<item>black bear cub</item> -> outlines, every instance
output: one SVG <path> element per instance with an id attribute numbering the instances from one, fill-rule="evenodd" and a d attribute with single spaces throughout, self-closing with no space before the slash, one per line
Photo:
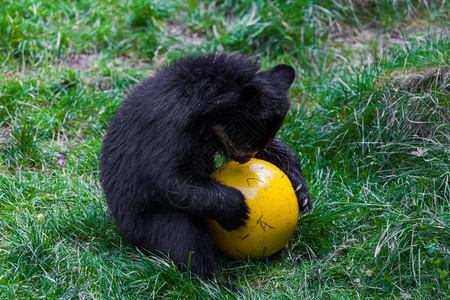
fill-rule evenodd
<path id="1" fill-rule="evenodd" d="M 302 175 L 299 161 L 291 149 L 275 137 L 290 107 L 288 91 L 295 77 L 294 69 L 287 65 L 279 65 L 270 70 L 260 72 L 258 66 L 251 58 L 235 55 L 214 53 L 201 56 L 184 58 L 158 71 L 154 76 L 143 81 L 128 95 L 112 119 L 103 143 L 101 161 L 101 179 L 107 202 L 118 230 L 127 241 L 146 252 L 167 255 L 180 269 L 190 265 L 190 272 L 207 278 L 214 277 L 217 273 L 216 249 L 206 221 L 210 219 L 217 220 L 225 229 L 230 230 L 240 227 L 248 217 L 248 209 L 241 191 L 221 184 L 209 176 L 215 168 L 217 155 L 243 163 L 254 157 L 266 160 L 276 165 L 287 174 L 296 190 L 300 209 L 306 211 L 312 207 L 309 193 Z"/>

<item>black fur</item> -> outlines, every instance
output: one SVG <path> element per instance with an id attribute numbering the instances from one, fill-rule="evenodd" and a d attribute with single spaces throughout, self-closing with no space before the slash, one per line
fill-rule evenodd
<path id="1" fill-rule="evenodd" d="M 279 167 L 288 175 L 297 191 L 298 201 L 303 212 L 311 207 L 310 196 L 303 178 L 298 160 L 292 150 L 275 137 L 290 106 L 287 94 L 295 75 L 293 68 L 286 65 L 280 65 L 268 71 L 259 71 L 256 63 L 245 57 L 223 54 L 211 54 L 203 56 L 186 58 L 158 71 L 154 77 L 145 80 L 130 93 L 112 119 L 103 144 L 101 162 L 101 178 L 108 205 L 120 233 L 131 243 L 149 252 L 167 254 L 179 267 L 190 265 L 190 270 L 199 276 L 210 277 L 217 273 L 216 250 L 205 220 L 215 219 L 226 229 L 230 230 L 243 225 L 248 216 L 248 208 L 240 191 L 223 185 L 209 176 L 215 166 L 214 157 L 219 153 L 242 163 L 255 156 L 273 163 Z"/>

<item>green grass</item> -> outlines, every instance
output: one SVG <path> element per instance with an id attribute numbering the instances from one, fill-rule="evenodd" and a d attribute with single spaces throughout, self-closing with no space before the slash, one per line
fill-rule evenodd
<path id="1" fill-rule="evenodd" d="M 254 1 L 131 1 L 69 1 L 5 0 L 0 11 L 0 298 L 92 298 L 96 299 L 149 298 L 346 299 L 447 299 L 450 291 L 450 67 L 449 4 L 445 1 L 408 0 L 404 1 L 369 0 L 365 1 Z M 265 260 L 231 261 L 221 257 L 222 277 L 243 287 L 243 294 L 234 294 L 216 283 L 191 280 L 187 273 L 181 273 L 167 260 L 143 255 L 120 238 L 105 204 L 99 181 L 98 159 L 107 124 L 126 92 L 160 65 L 188 53 L 201 53 L 214 50 L 234 51 L 255 56 L 265 69 L 281 62 L 293 65 L 299 73 L 291 92 L 294 104 L 280 133 L 281 138 L 297 152 L 314 200 L 314 210 L 301 218 L 288 248 Z M 65 162 L 57 159 L 63 154 L 68 158 Z"/>

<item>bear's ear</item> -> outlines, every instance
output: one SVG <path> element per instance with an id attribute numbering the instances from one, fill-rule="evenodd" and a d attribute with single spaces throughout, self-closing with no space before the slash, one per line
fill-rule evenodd
<path id="1" fill-rule="evenodd" d="M 295 72 L 294 68 L 288 65 L 284 64 L 280 64 L 269 71 L 272 79 L 282 88 L 288 90 L 291 85 L 293 82 L 295 78 Z"/>
<path id="2" fill-rule="evenodd" d="M 244 86 L 240 92 L 240 98 L 242 101 L 249 102 L 255 102 L 259 101 L 260 97 L 260 92 L 258 88 L 252 84 L 248 84 Z"/>

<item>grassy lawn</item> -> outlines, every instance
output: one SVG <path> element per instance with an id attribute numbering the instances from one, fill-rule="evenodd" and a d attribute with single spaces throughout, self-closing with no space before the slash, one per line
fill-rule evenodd
<path id="1" fill-rule="evenodd" d="M 0 9 L 0 299 L 68 298 L 95 299 L 152 298 L 329 299 L 448 299 L 450 287 L 450 4 L 446 1 L 409 0 L 397 1 L 375 0 L 298 1 L 88 0 L 83 1 L 3 0 Z M 294 66 L 298 75 L 290 94 L 294 103 L 279 136 L 297 152 L 314 201 L 314 210 L 301 218 L 288 248 L 265 260 L 233 261 L 221 258 L 222 277 L 244 288 L 242 294 L 234 294 L 214 282 L 199 282 L 180 272 L 167 260 L 145 256 L 120 238 L 109 214 L 99 182 L 99 153 L 108 122 L 129 89 L 161 65 L 188 53 L 201 53 L 211 51 L 232 51 L 257 57 L 264 69 L 283 62 Z"/>

